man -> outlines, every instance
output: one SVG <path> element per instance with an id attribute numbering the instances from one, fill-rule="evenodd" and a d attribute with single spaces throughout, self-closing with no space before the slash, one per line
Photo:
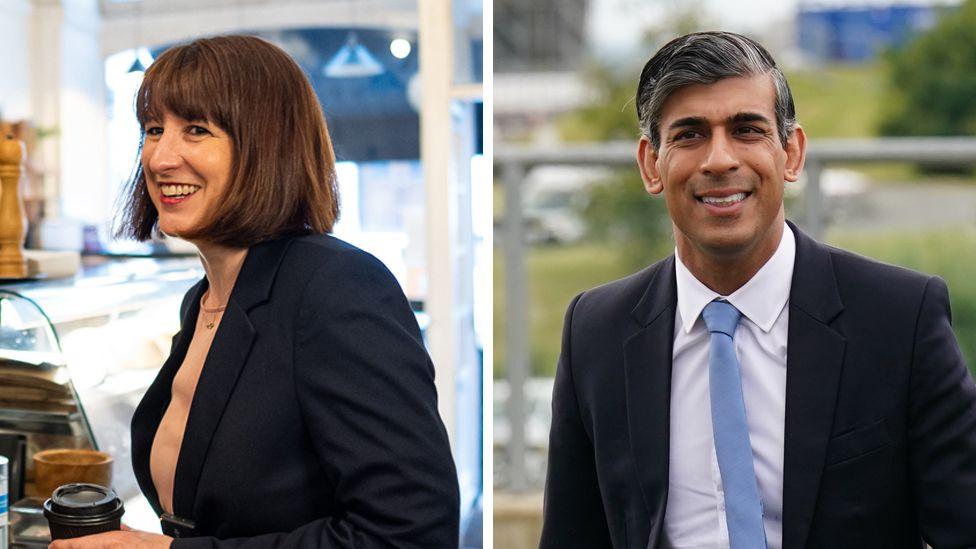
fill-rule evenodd
<path id="1" fill-rule="evenodd" d="M 642 73 L 637 95 L 641 132 L 637 158 L 646 191 L 663 195 L 673 222 L 676 253 L 636 274 L 578 295 L 568 307 L 555 385 L 542 543 L 543 548 L 585 547 L 900 548 L 976 546 L 976 391 L 951 330 L 947 288 L 941 279 L 882 264 L 816 242 L 784 220 L 783 184 L 798 181 L 807 145 L 786 80 L 765 48 L 748 38 L 730 33 L 695 33 L 671 41 L 650 59 Z"/>

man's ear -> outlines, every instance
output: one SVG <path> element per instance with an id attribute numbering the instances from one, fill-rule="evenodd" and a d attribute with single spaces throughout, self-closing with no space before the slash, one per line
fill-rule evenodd
<path id="1" fill-rule="evenodd" d="M 663 184 L 657 164 L 658 158 L 658 153 L 646 135 L 640 138 L 637 155 L 637 161 L 646 192 L 650 194 L 658 194 L 662 192 L 663 188 Z"/>
<path id="2" fill-rule="evenodd" d="M 787 141 L 786 149 L 787 158 L 783 176 L 785 181 L 790 182 L 796 182 L 801 174 L 805 161 L 807 140 L 802 127 L 797 126 Z"/>

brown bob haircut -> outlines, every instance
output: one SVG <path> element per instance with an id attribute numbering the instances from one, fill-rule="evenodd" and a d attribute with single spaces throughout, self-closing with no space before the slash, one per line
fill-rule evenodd
<path id="1" fill-rule="evenodd" d="M 220 127 L 233 141 L 233 159 L 226 194 L 201 228 L 179 236 L 234 247 L 246 247 L 289 234 L 330 233 L 339 213 L 335 157 L 321 106 L 304 72 L 290 56 L 273 44 L 257 37 L 237 35 L 198 39 L 190 43 L 169 48 L 148 68 L 135 100 L 135 110 L 144 141 L 147 121 L 162 120 L 166 111 L 190 121 L 205 120 Z M 121 199 L 123 203 L 117 235 L 143 241 L 151 238 L 158 227 L 158 212 L 151 201 L 141 163 L 139 161 Z"/>

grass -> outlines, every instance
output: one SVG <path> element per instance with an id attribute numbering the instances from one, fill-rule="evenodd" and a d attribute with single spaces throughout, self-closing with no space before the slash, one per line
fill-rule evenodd
<path id="1" fill-rule="evenodd" d="M 830 231 L 827 240 L 833 244 L 887 262 L 938 275 L 946 280 L 949 287 L 956 335 L 972 370 L 976 356 L 976 271 L 976 228 L 960 226 L 959 230 L 922 232 L 904 231 L 868 232 Z M 580 245 L 530 248 L 526 264 L 529 280 L 530 342 L 531 370 L 533 376 L 550 376 L 554 373 L 559 351 L 563 316 L 570 300 L 581 291 L 629 274 L 628 261 L 611 245 L 584 244 Z M 505 352 L 504 262 L 500 254 L 496 254 L 494 265 L 495 273 L 494 338 L 495 359 L 494 372 L 496 377 L 504 376 Z"/>
<path id="2" fill-rule="evenodd" d="M 809 70 L 792 72 L 786 75 L 796 103 L 798 120 L 810 138 L 840 137 L 869 137 L 877 135 L 883 104 L 879 99 L 883 97 L 885 86 L 884 72 L 880 64 L 864 65 L 845 65 L 821 67 Z"/>
<path id="3" fill-rule="evenodd" d="M 546 246 L 529 248 L 525 263 L 528 278 L 529 336 L 531 372 L 537 376 L 550 376 L 554 373 L 560 345 L 563 316 L 570 301 L 582 291 L 629 274 L 626 259 L 610 246 L 584 244 L 569 246 Z M 496 251 L 494 263 L 494 371 L 496 378 L 504 375 L 506 345 L 504 257 Z"/>
<path id="4" fill-rule="evenodd" d="M 885 90 L 887 85 L 883 66 L 879 63 L 861 65 L 837 65 L 790 72 L 787 76 L 794 98 L 798 120 L 809 139 L 836 138 L 866 138 L 878 136 L 878 131 L 885 106 Z M 948 183 L 971 182 L 973 178 L 967 174 L 959 175 L 936 173 L 923 173 L 912 163 L 883 163 L 842 166 L 857 170 L 874 182 L 915 182 L 923 179 L 927 181 L 935 180 Z"/>

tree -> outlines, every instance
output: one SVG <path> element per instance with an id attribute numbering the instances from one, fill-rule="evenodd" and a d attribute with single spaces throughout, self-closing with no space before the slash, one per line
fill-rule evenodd
<path id="1" fill-rule="evenodd" d="M 956 9 L 947 12 L 935 26 L 902 48 L 888 52 L 886 57 L 889 73 L 889 87 L 888 100 L 879 131 L 884 135 L 919 136 L 967 136 L 976 134 L 976 34 L 976 0 L 968 0 Z"/>

